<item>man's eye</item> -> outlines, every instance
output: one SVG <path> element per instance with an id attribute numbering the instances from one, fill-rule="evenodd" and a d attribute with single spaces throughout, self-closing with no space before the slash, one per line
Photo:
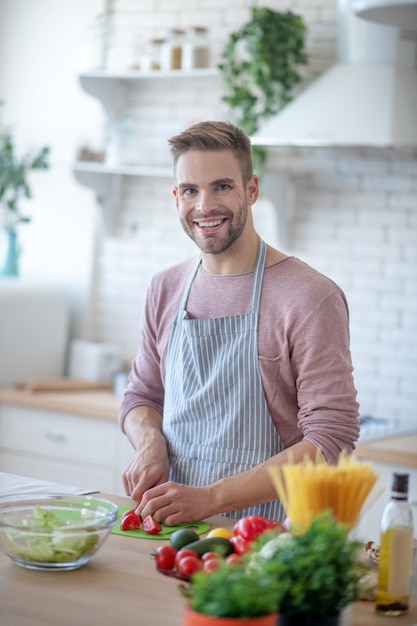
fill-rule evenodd
<path id="1" fill-rule="evenodd" d="M 195 194 L 197 190 L 194 188 L 185 188 L 183 192 L 184 195 L 191 195 Z"/>
<path id="2" fill-rule="evenodd" d="M 225 183 L 223 184 L 218 185 L 218 189 L 221 191 L 229 190 L 230 189 L 230 185 Z"/>

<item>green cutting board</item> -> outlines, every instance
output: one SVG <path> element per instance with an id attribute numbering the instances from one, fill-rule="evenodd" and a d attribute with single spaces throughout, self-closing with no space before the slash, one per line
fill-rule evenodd
<path id="1" fill-rule="evenodd" d="M 126 511 L 133 507 L 120 506 L 119 508 L 117 520 L 111 532 L 115 534 L 130 536 L 146 539 L 168 540 L 174 531 L 183 528 L 189 528 L 195 531 L 199 535 L 200 535 L 206 532 L 210 529 L 210 525 L 206 522 L 202 521 L 187 523 L 183 523 L 178 525 L 172 526 L 161 524 L 162 528 L 162 532 L 155 534 L 150 534 L 138 529 L 124 531 L 120 530 L 121 517 L 125 511 Z"/>

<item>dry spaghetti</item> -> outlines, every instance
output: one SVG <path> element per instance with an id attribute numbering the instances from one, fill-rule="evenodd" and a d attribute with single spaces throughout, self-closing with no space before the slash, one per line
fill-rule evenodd
<path id="1" fill-rule="evenodd" d="M 330 510 L 339 522 L 353 527 L 358 520 L 362 508 L 379 477 L 370 463 L 359 462 L 354 457 L 341 453 L 337 465 L 330 465 L 319 457 L 315 463 L 309 459 L 305 459 L 302 463 L 284 465 L 281 469 L 282 474 L 277 468 L 270 468 L 270 475 L 279 498 L 282 502 L 292 525 L 307 528 L 313 517 L 324 510 Z"/>

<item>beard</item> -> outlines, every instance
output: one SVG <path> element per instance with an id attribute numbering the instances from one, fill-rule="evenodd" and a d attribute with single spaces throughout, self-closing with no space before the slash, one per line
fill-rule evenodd
<path id="1" fill-rule="evenodd" d="M 213 212 L 207 215 L 199 216 L 199 219 L 208 219 L 227 218 L 227 229 L 222 225 L 222 230 L 218 233 L 214 232 L 205 234 L 203 230 L 195 224 L 195 218 L 190 216 L 188 220 L 180 219 L 180 222 L 184 231 L 194 242 L 203 253 L 212 254 L 221 254 L 227 250 L 239 239 L 243 232 L 246 225 L 248 213 L 248 205 L 245 201 L 239 208 L 238 214 L 234 214 L 228 210 L 217 213 Z"/>

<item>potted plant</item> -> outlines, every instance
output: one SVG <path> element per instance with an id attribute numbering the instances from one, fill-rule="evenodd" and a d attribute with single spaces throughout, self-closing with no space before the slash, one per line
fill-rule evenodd
<path id="1" fill-rule="evenodd" d="M 20 159 L 16 156 L 13 138 L 11 132 L 0 129 L 0 227 L 3 233 L 4 244 L 0 246 L 0 275 L 18 275 L 18 260 L 19 248 L 17 238 L 17 224 L 30 222 L 30 217 L 21 212 L 19 202 L 22 197 L 32 198 L 31 189 L 28 179 L 28 175 L 31 170 L 47 169 L 49 166 L 48 161 L 49 147 L 44 147 L 34 154 L 27 154 Z"/>
<path id="2" fill-rule="evenodd" d="M 302 626 L 306 625 L 335 626 L 339 623 L 341 611 L 360 597 L 362 580 L 369 568 L 358 556 L 361 544 L 348 538 L 349 526 L 337 522 L 330 512 L 326 511 L 313 518 L 312 523 L 306 531 L 298 532 L 296 528 L 275 538 L 265 542 L 263 546 L 258 545 L 265 539 L 261 537 L 253 557 L 253 566 L 262 569 L 269 563 L 268 576 L 273 572 L 279 584 L 276 588 L 276 605 L 279 615 L 278 626 Z"/>
<path id="3" fill-rule="evenodd" d="M 241 563 L 231 565 L 224 562 L 220 563 L 216 570 L 207 572 L 200 571 L 193 575 L 188 587 L 181 586 L 182 593 L 187 598 L 187 605 L 184 614 L 184 626 L 241 626 L 242 622 L 247 626 L 276 626 L 277 621 L 276 606 L 277 588 L 279 583 L 268 563 L 262 568 L 249 566 L 249 555 L 244 555 Z"/>
<path id="4" fill-rule="evenodd" d="M 257 131 L 261 123 L 279 111 L 292 99 L 295 87 L 302 81 L 298 67 L 307 63 L 307 57 L 304 50 L 304 43 L 306 28 L 302 17 L 289 11 L 280 12 L 264 7 L 253 7 L 249 21 L 236 31 L 231 33 L 224 48 L 219 66 L 225 85 L 223 100 L 231 109 L 236 123 L 250 136 Z M 260 173 L 266 159 L 266 149 L 259 147 L 253 147 L 254 167 Z"/>

